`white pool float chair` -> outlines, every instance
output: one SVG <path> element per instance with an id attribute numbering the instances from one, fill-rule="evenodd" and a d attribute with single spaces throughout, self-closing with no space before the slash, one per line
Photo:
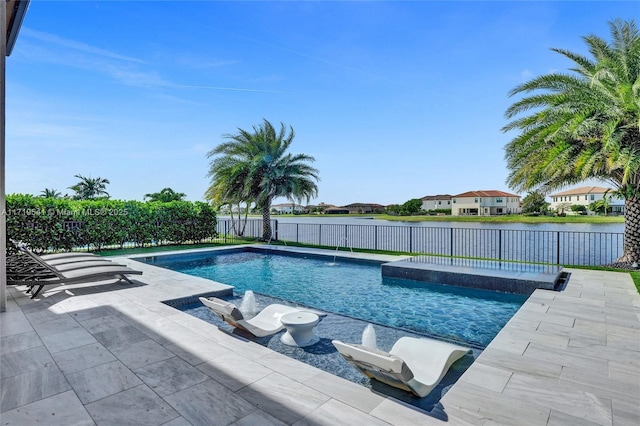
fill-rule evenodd
<path id="1" fill-rule="evenodd" d="M 402 337 L 395 343 L 390 351 L 386 352 L 356 344 L 344 343 L 338 340 L 333 340 L 332 343 L 344 358 L 367 377 L 380 381 L 394 387 L 408 391 L 420 397 L 425 397 L 436 387 L 453 363 L 468 353 L 471 349 L 433 339 Z"/>

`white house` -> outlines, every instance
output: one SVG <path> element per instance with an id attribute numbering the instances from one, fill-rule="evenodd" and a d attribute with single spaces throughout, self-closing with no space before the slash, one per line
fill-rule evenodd
<path id="1" fill-rule="evenodd" d="M 519 195 L 504 192 L 496 190 L 481 190 L 479 191 L 471 191 L 453 196 L 451 201 L 452 215 L 470 215 L 485 216 L 522 213 L 521 200 Z"/>
<path id="2" fill-rule="evenodd" d="M 276 204 L 271 206 L 271 209 L 274 214 L 286 214 L 299 213 L 303 213 L 304 207 L 300 205 L 292 203 L 284 203 L 282 204 Z"/>
<path id="3" fill-rule="evenodd" d="M 596 201 L 602 200 L 607 193 L 608 204 L 612 213 L 619 214 L 624 214 L 624 200 L 613 196 L 609 194 L 612 190 L 608 188 L 592 186 L 587 187 L 581 187 L 575 188 L 549 195 L 551 202 L 549 208 L 556 211 L 560 210 L 569 211 L 572 205 L 581 205 L 588 208 L 590 204 Z"/>
<path id="4" fill-rule="evenodd" d="M 421 209 L 426 211 L 440 209 L 451 209 L 451 204 L 452 196 L 448 194 L 440 195 L 426 196 L 421 198 L 422 204 Z"/>

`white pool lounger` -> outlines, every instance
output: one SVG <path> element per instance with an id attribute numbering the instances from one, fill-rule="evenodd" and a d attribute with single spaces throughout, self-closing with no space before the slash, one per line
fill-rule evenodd
<path id="1" fill-rule="evenodd" d="M 344 343 L 338 340 L 331 341 L 342 356 L 351 364 L 369 378 L 375 379 L 391 386 L 411 392 L 420 397 L 425 397 L 437 386 L 453 363 L 467 354 L 470 350 L 460 346 L 432 339 L 403 337 L 397 341 L 389 352 L 369 348 L 361 345 Z"/>

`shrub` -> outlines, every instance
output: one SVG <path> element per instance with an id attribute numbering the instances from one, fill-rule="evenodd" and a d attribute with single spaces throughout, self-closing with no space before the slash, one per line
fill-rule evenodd
<path id="1" fill-rule="evenodd" d="M 7 234 L 8 238 L 26 242 L 34 249 L 39 251 L 52 250 L 69 250 L 75 247 L 85 247 L 96 250 L 111 245 L 123 246 L 127 242 L 133 242 L 137 247 L 153 244 L 197 242 L 216 236 L 216 213 L 210 205 L 202 202 L 175 201 L 167 203 L 111 200 L 104 199 L 94 200 L 77 200 L 34 197 L 29 195 L 14 194 L 6 197 Z"/>

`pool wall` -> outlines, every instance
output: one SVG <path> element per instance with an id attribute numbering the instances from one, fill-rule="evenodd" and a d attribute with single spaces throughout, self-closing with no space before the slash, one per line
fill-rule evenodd
<path id="1" fill-rule="evenodd" d="M 436 283 L 455 286 L 527 295 L 531 294 L 537 289 L 554 290 L 556 283 L 560 277 L 562 269 L 558 267 L 557 271 L 549 272 L 545 271 L 541 272 L 524 271 L 490 268 L 460 266 L 454 263 L 450 265 L 431 263 L 419 263 L 402 260 L 381 265 L 382 276 L 403 279 Z"/>

